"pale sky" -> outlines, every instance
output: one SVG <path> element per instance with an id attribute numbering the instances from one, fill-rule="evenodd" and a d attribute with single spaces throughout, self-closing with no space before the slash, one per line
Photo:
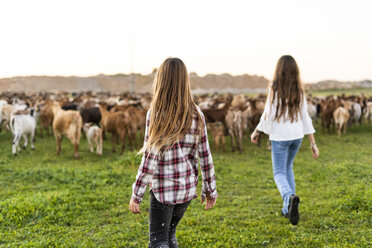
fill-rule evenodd
<path id="1" fill-rule="evenodd" d="M 127 1 L 101 0 L 0 0 L 0 77 L 8 77 L 22 75 L 73 75 L 82 76 L 133 72 L 147 74 L 169 56 L 182 58 L 190 72 L 195 72 L 202 76 L 209 73 L 251 74 L 262 75 L 271 80 L 278 59 L 281 55 L 290 54 L 295 57 L 299 65 L 303 81 L 310 82 L 328 79 L 347 80 L 372 79 L 372 1 L 352 0 L 347 1 L 341 0 L 263 0 L 249 1 L 187 0 L 183 1 L 171 0 L 133 0 Z"/>

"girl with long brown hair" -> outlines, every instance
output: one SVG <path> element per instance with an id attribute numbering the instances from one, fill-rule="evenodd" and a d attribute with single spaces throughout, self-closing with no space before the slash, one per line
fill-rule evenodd
<path id="1" fill-rule="evenodd" d="M 286 55 L 280 58 L 277 64 L 272 84 L 269 88 L 265 107 L 260 122 L 251 136 L 251 141 L 257 144 L 259 132 L 263 132 L 269 135 L 272 149 L 272 161 L 274 180 L 282 197 L 283 201 L 282 215 L 288 218 L 291 224 L 296 225 L 300 219 L 299 210 L 299 205 L 300 199 L 295 192 L 295 182 L 293 170 L 293 162 L 302 142 L 304 135 L 308 136 L 313 157 L 315 160 L 319 155 L 319 151 L 315 142 L 314 134 L 315 132 L 311 119 L 308 113 L 305 93 L 300 79 L 298 66 L 295 60 L 292 56 Z"/>
<path id="2" fill-rule="evenodd" d="M 176 227 L 183 216 L 191 200 L 197 197 L 196 188 L 198 180 L 198 156 L 200 163 L 203 180 L 201 198 L 202 205 L 206 199 L 205 209 L 211 208 L 215 205 L 217 194 L 213 162 L 208 141 L 205 119 L 201 111 L 194 102 L 192 98 L 187 69 L 183 62 L 177 58 L 168 58 L 160 66 L 154 81 L 154 95 L 147 115 L 144 145 L 139 153 L 143 153 L 142 159 L 135 182 L 132 188 L 132 196 L 129 206 L 130 211 L 136 214 L 140 213 L 140 204 L 148 184 L 150 184 L 149 237 L 149 247 L 177 247 L 176 234 Z"/>

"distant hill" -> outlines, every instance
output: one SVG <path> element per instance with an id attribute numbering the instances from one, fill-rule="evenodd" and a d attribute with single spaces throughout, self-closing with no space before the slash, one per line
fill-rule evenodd
<path id="1" fill-rule="evenodd" d="M 69 92 L 92 91 L 100 91 L 123 92 L 130 90 L 130 83 L 132 79 L 135 84 L 135 90 L 138 92 L 146 92 L 148 83 L 150 85 L 154 77 L 151 75 L 146 76 L 137 74 L 128 75 L 121 74 L 112 76 L 104 75 L 100 75 L 88 77 L 80 77 L 42 76 L 36 76 L 16 77 L 0 79 L 0 90 L 3 91 L 65 91 Z"/>
<path id="2" fill-rule="evenodd" d="M 134 92 L 141 93 L 151 92 L 153 79 L 155 74 L 153 73 L 148 75 L 134 74 L 100 75 L 88 77 L 79 77 L 73 76 L 69 77 L 55 76 L 32 76 L 5 78 L 0 79 L 0 91 L 32 91 L 36 92 L 43 91 L 65 91 L 69 92 L 92 91 L 125 92 L 131 91 L 132 87 Z M 211 74 L 201 77 L 195 73 L 190 73 L 190 82 L 194 93 L 228 92 L 235 93 L 266 92 L 267 87 L 269 80 L 261 76 L 251 75 L 246 74 L 235 76 L 228 74 Z M 352 82 L 341 82 L 332 80 L 328 80 L 312 84 L 306 84 L 306 88 L 313 90 L 332 89 L 355 88 L 372 88 L 372 80 L 367 80 Z"/>
<path id="3" fill-rule="evenodd" d="M 153 79 L 155 74 L 144 75 L 138 74 L 132 74 L 128 75 L 122 74 L 116 75 L 100 75 L 88 77 L 75 77 L 47 76 L 31 76 L 6 78 L 0 79 L 0 91 L 66 91 L 70 92 L 89 91 L 100 91 L 125 92 L 131 90 L 131 82 L 133 82 L 133 91 L 140 93 L 151 92 Z M 198 76 L 196 73 L 190 73 L 190 80 L 192 89 L 198 92 L 227 91 L 225 89 L 238 90 L 243 90 L 247 91 L 257 89 L 266 89 L 268 81 L 265 77 L 246 75 L 233 76 L 229 74 L 214 75 L 216 74 L 209 74 L 203 77 Z"/>

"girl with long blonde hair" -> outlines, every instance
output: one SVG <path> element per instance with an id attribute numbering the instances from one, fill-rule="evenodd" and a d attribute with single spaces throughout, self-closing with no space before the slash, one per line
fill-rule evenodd
<path id="1" fill-rule="evenodd" d="M 300 219 L 299 210 L 299 205 L 300 199 L 295 192 L 295 182 L 293 170 L 293 163 L 296 155 L 301 145 L 304 135 L 308 136 L 313 157 L 315 160 L 319 155 L 319 151 L 315 142 L 314 135 L 315 131 L 307 109 L 307 105 L 305 93 L 300 79 L 298 66 L 294 58 L 289 55 L 284 55 L 278 60 L 272 84 L 268 91 L 268 94 L 263 114 L 258 125 L 251 136 L 251 141 L 257 144 L 259 132 L 263 132 L 269 135 L 272 149 L 272 161 L 274 180 L 278 188 L 283 200 L 283 207 L 281 211 L 282 215 L 288 218 L 291 224 L 296 225 Z"/>
<path id="2" fill-rule="evenodd" d="M 149 237 L 149 247 L 178 247 L 176 239 L 176 227 L 183 216 L 191 200 L 197 197 L 196 188 L 198 180 L 198 156 L 200 163 L 203 180 L 201 198 L 202 205 L 206 199 L 205 209 L 211 208 L 215 205 L 217 194 L 213 162 L 208 141 L 206 125 L 204 116 L 193 100 L 187 70 L 183 62 L 177 58 L 168 58 L 161 65 L 154 80 L 154 96 L 147 114 L 144 145 L 140 151 L 143 155 L 136 179 L 132 189 L 132 195 L 129 206 L 130 211 L 136 214 L 140 213 L 140 205 L 148 184 L 150 184 Z"/>

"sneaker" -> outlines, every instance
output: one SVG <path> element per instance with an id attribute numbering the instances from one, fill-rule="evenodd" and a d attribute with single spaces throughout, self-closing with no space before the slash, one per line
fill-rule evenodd
<path id="1" fill-rule="evenodd" d="M 290 197 L 289 201 L 288 214 L 289 220 L 292 225 L 297 225 L 297 224 L 299 221 L 300 216 L 299 212 L 298 207 L 300 200 L 298 196 L 293 194 Z"/>

